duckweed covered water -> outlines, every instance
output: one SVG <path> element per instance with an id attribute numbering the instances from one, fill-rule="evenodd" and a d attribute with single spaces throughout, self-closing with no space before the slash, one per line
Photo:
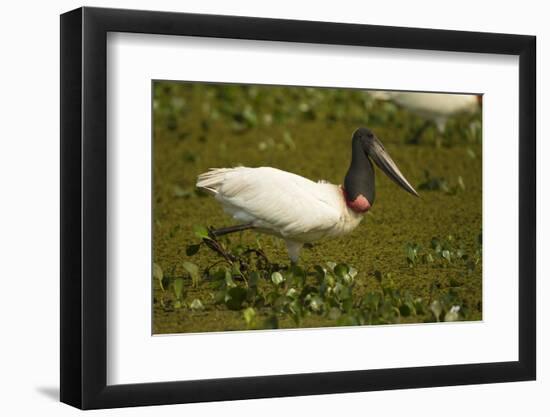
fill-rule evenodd
<path id="1" fill-rule="evenodd" d="M 418 146 L 406 142 L 425 121 L 390 102 L 374 100 L 367 91 L 353 90 L 245 86 L 168 82 L 154 82 L 153 125 L 153 262 L 160 267 L 165 275 L 184 278 L 181 283 L 185 297 L 181 306 L 165 305 L 166 295 L 153 278 L 153 333 L 174 333 L 247 329 L 242 311 L 234 311 L 215 303 L 210 281 L 202 280 L 194 287 L 183 263 L 189 261 L 203 269 L 217 260 L 214 252 L 203 249 L 191 257 L 186 254 L 186 247 L 199 241 L 193 232 L 193 224 L 220 227 L 234 224 L 213 198 L 196 191 L 194 186 L 197 175 L 213 167 L 252 166 L 270 166 L 289 171 L 314 180 L 321 179 L 341 185 L 349 163 L 351 136 L 356 127 L 367 126 L 374 131 L 407 178 L 420 191 L 420 199 L 407 194 L 376 169 L 376 202 L 357 229 L 348 236 L 316 243 L 302 250 L 300 263 L 305 269 L 329 261 L 351 265 L 358 270 L 355 291 L 359 295 L 378 289 L 375 271 L 391 275 L 394 286 L 428 300 L 435 291 L 453 287 L 468 308 L 468 320 L 479 320 L 482 316 L 482 263 L 448 262 L 443 258 L 430 262 L 411 262 L 408 248 L 420 246 L 419 254 L 430 252 L 433 238 L 444 241 L 471 259 L 479 252 L 482 223 L 481 115 L 455 117 L 448 122 L 446 133 L 440 136 L 435 128 L 426 130 Z M 247 231 L 230 237 L 231 241 L 262 248 L 272 262 L 289 263 L 284 242 L 271 237 Z M 303 318 L 300 327 L 335 326 L 330 318 L 313 314 Z M 297 327 L 291 319 L 281 319 L 279 327 Z"/>

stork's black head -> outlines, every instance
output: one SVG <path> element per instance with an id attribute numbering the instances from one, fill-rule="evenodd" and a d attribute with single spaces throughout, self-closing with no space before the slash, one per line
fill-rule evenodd
<path id="1" fill-rule="evenodd" d="M 381 142 L 371 130 L 365 127 L 361 127 L 354 132 L 352 138 L 352 161 L 344 182 L 344 186 L 349 207 L 355 208 L 354 203 L 359 198 L 366 198 L 368 201 L 361 205 L 360 211 L 365 211 L 363 207 L 369 208 L 374 202 L 374 172 L 369 158 L 371 158 L 384 173 L 397 184 L 405 190 L 413 195 L 418 196 L 417 192 L 406 179 L 384 148 Z"/>
<path id="2" fill-rule="evenodd" d="M 373 132 L 369 129 L 365 127 L 361 127 L 356 129 L 352 136 L 352 140 L 354 143 L 357 142 L 361 144 L 361 146 L 366 154 L 369 154 L 370 150 L 372 149 L 373 143 L 376 139 L 376 137 Z"/>

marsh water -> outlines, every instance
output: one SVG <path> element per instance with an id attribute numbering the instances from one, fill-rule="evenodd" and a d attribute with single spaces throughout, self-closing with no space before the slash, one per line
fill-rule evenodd
<path id="1" fill-rule="evenodd" d="M 367 91 L 352 90 L 164 82 L 155 82 L 153 110 L 153 260 L 166 275 L 186 277 L 183 261 L 191 261 L 203 269 L 216 260 L 213 252 L 202 249 L 192 257 L 186 255 L 186 246 L 198 241 L 193 232 L 193 224 L 220 227 L 234 224 L 214 199 L 199 192 L 194 187 L 197 175 L 212 167 L 271 166 L 310 178 L 341 184 L 349 164 L 351 136 L 356 127 L 367 126 L 374 131 L 403 173 L 420 194 L 420 198 L 410 196 L 376 169 L 376 202 L 358 227 L 348 236 L 316 243 L 303 249 L 299 263 L 305 267 L 330 261 L 349 264 L 357 269 L 355 292 L 360 295 L 377 288 L 375 270 L 390 275 L 394 285 L 419 297 L 429 298 L 434 289 L 453 287 L 468 307 L 470 321 L 482 318 L 482 263 L 449 262 L 442 258 L 427 262 L 412 262 L 408 257 L 408 247 L 419 247 L 419 254 L 433 252 L 431 246 L 434 239 L 447 242 L 471 260 L 479 252 L 482 227 L 482 161 L 481 116 L 466 114 L 449 119 L 445 132 L 441 133 L 434 127 L 428 127 L 417 142 L 410 140 L 426 120 L 388 101 L 377 100 Z M 196 286 L 187 278 L 183 281 L 185 301 L 181 308 L 167 307 L 161 300 L 167 297 L 157 281 L 153 279 L 153 333 L 173 333 L 246 329 L 242 312 L 228 309 L 214 302 L 210 283 L 203 279 Z M 261 248 L 271 260 L 289 263 L 284 242 L 271 237 L 247 231 L 231 237 L 232 241 Z M 333 326 L 333 322 L 325 316 L 312 314 L 303 319 L 301 327 Z M 282 319 L 279 327 L 297 327 L 291 320 Z M 202 309 L 189 308 L 190 300 L 200 300 Z M 403 322 L 416 321 L 411 317 Z"/>

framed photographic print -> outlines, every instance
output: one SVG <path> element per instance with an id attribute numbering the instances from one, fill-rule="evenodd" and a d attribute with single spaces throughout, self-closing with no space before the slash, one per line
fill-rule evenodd
<path id="1" fill-rule="evenodd" d="M 61 401 L 85 409 L 531 380 L 536 376 L 535 257 L 535 38 L 530 36 L 129 10 L 82 8 L 61 15 Z"/>

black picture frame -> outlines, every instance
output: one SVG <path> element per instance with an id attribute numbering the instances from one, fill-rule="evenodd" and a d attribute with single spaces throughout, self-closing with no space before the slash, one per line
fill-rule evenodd
<path id="1" fill-rule="evenodd" d="M 84 7 L 61 15 L 61 310 L 61 401 L 79 408 L 88 409 L 320 394 L 532 380 L 536 378 L 536 45 L 535 36 L 486 33 L 242 17 L 96 8 Z M 106 41 L 108 32 L 121 32 L 346 45 L 515 55 L 519 56 L 519 294 L 519 361 L 505 362 L 265 376 L 107 386 L 106 300 L 107 296 L 107 182 Z"/>

